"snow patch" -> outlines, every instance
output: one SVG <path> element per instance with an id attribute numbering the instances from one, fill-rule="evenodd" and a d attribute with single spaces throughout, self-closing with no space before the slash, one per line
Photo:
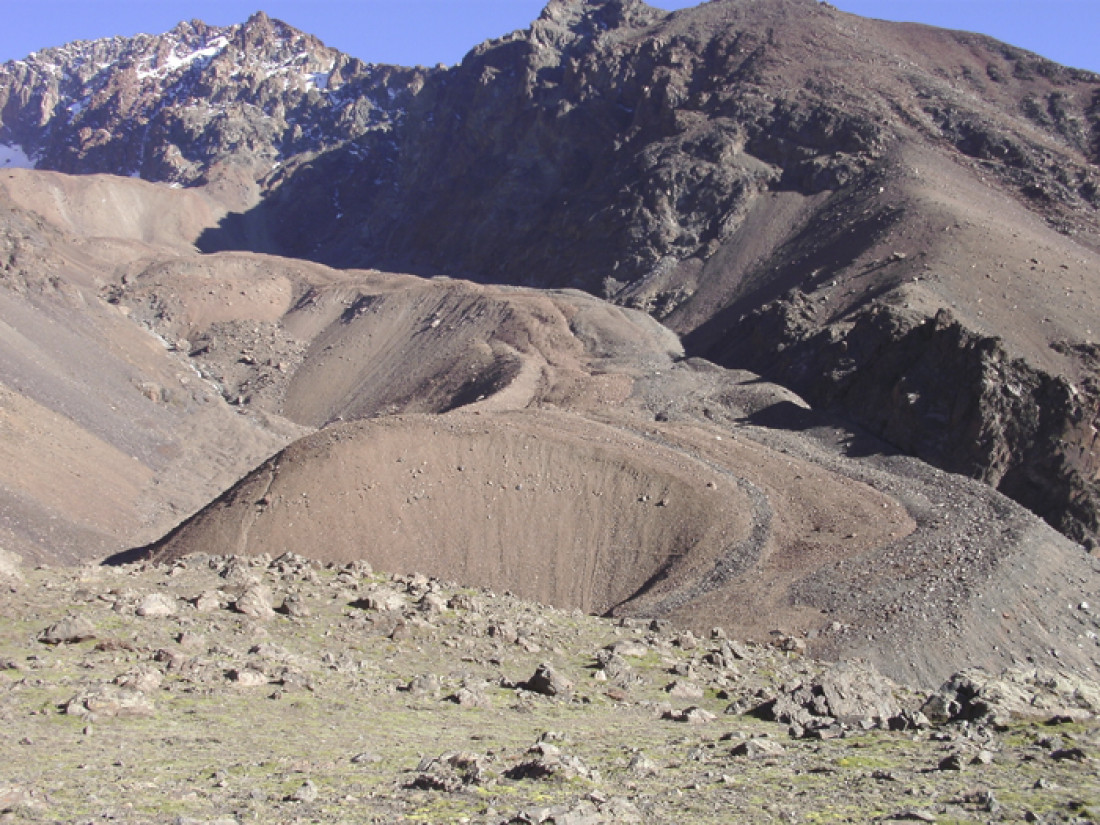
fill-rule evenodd
<path id="1" fill-rule="evenodd" d="M 156 67 L 148 70 L 139 70 L 137 74 L 140 79 L 152 77 L 164 77 L 183 67 L 188 67 L 202 60 L 202 66 L 208 65 L 217 54 L 224 49 L 228 42 L 228 38 L 223 35 L 214 39 L 204 48 L 196 50 L 180 55 L 172 53 Z"/>
<path id="2" fill-rule="evenodd" d="M 0 143 L 0 168 L 15 168 L 32 169 L 36 168 L 36 162 L 29 157 L 20 146 Z"/>

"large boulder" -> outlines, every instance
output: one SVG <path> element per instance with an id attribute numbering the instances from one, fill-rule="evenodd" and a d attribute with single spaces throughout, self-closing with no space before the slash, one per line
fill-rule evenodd
<path id="1" fill-rule="evenodd" d="M 1062 718 L 1088 719 L 1100 714 L 1100 691 L 1095 684 L 1068 673 L 1057 673 L 1038 668 L 1009 670 L 995 677 L 979 668 L 971 668 L 955 674 L 927 699 L 921 710 L 933 723 L 942 724 L 961 721 L 980 722 L 997 725 L 1006 724 L 1014 720 Z"/>
<path id="2" fill-rule="evenodd" d="M 535 672 L 525 684 L 526 689 L 536 693 L 552 697 L 558 697 L 569 696 L 573 689 L 573 683 L 549 664 L 544 663 L 539 665 Z"/>
<path id="3" fill-rule="evenodd" d="M 65 643 L 77 643 L 96 638 L 96 627 L 90 619 L 82 615 L 75 615 L 67 617 L 45 629 L 38 638 L 42 643 L 55 645 Z"/>
<path id="4" fill-rule="evenodd" d="M 815 678 L 790 684 L 775 698 L 756 708 L 753 713 L 763 718 L 811 730 L 836 725 L 851 727 L 884 726 L 903 712 L 896 696 L 897 686 L 867 664 L 839 663 Z"/>

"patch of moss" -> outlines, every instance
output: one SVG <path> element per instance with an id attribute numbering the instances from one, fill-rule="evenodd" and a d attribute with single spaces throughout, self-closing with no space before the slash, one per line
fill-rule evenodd
<path id="1" fill-rule="evenodd" d="M 890 761 L 877 756 L 862 754 L 851 754 L 840 757 L 834 761 L 838 767 L 844 768 L 873 769 L 881 769 L 889 767 L 894 763 Z"/>

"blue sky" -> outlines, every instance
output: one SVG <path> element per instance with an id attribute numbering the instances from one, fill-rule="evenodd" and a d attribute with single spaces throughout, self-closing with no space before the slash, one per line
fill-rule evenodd
<path id="1" fill-rule="evenodd" d="M 218 26 L 241 22 L 258 9 L 322 38 L 325 43 L 367 61 L 411 65 L 454 64 L 476 43 L 526 26 L 537 16 L 546 0 L 33 0 L 0 0 L 0 61 L 23 57 L 34 50 L 79 39 L 95 39 L 113 34 L 162 33 L 181 20 L 197 18 Z M 983 32 L 1068 65 L 1100 72 L 1100 0 L 831 0 L 838 8 L 868 17 L 923 22 L 945 27 Z M 695 5 L 696 0 L 648 0 L 653 5 L 670 10 Z"/>

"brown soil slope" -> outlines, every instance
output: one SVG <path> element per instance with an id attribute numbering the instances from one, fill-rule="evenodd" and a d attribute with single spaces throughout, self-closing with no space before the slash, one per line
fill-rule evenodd
<path id="1" fill-rule="evenodd" d="M 65 562 L 93 559 L 157 536 L 276 450 L 301 430 L 274 417 L 259 418 L 234 412 L 175 348 L 135 322 L 124 308 L 108 302 L 136 261 L 197 256 L 187 239 L 225 210 L 203 195 L 106 175 L 83 178 L 13 170 L 0 175 L 0 247 L 4 263 L 0 278 L 0 458 L 0 544 L 36 561 Z"/>
<path id="2" fill-rule="evenodd" d="M 1032 656 L 1094 673 L 1096 646 L 1073 606 L 1090 598 L 1098 583 L 1094 560 L 990 489 L 886 453 L 884 445 L 816 417 L 797 397 L 754 376 L 684 359 L 678 340 L 650 317 L 577 292 L 548 292 L 354 271 L 245 253 L 199 256 L 171 238 L 153 246 L 132 211 L 118 242 L 69 233 L 97 231 L 90 219 L 51 222 L 11 199 L 4 216 L 9 263 L 4 282 L 5 493 L 6 545 L 31 558 L 57 560 L 93 557 L 149 540 L 239 478 L 302 429 L 324 427 L 280 452 L 149 551 L 157 558 L 226 550 L 255 555 L 287 549 L 315 558 L 352 559 L 494 587 L 585 610 L 670 618 L 706 631 L 713 624 L 756 639 L 779 633 L 806 637 L 813 652 L 832 657 L 864 656 L 898 678 L 930 685 L 965 664 L 1005 665 Z M 196 196 L 119 178 L 119 203 L 132 196 L 193 201 Z M 82 181 L 47 179 L 42 185 L 74 188 L 69 203 L 80 203 Z"/>
<path id="3" fill-rule="evenodd" d="M 633 418 L 602 421 L 568 412 L 526 410 L 511 412 L 456 411 L 442 416 L 398 416 L 332 426 L 282 452 L 151 549 L 150 558 L 160 561 L 196 552 L 295 553 L 329 561 L 364 559 L 385 569 L 421 571 L 451 580 L 510 590 L 527 598 L 593 612 L 672 618 L 701 632 L 720 624 L 739 636 L 767 640 L 773 633 L 810 637 L 810 651 L 830 657 L 862 656 L 909 683 L 932 684 L 963 664 L 1007 665 L 1029 656 L 1048 661 L 1052 650 L 1086 674 L 1096 668 L 1096 646 L 1078 625 L 1086 617 L 1074 608 L 1097 583 L 1097 566 L 1074 546 L 980 485 L 933 472 L 911 461 L 830 458 L 821 445 L 792 449 L 793 438 L 764 446 L 759 432 Z"/>
<path id="4" fill-rule="evenodd" d="M 280 453 L 162 541 L 128 557 L 175 558 L 195 552 L 252 554 L 292 552 L 329 561 L 365 559 L 378 566 L 511 590 L 528 598 L 589 611 L 671 618 L 704 631 L 719 623 L 739 635 L 763 639 L 774 633 L 808 636 L 813 651 L 830 657 L 863 656 L 898 678 L 930 684 L 969 662 L 997 666 L 1056 654 L 1091 673 L 1096 653 L 1073 609 L 1096 583 L 1095 563 L 1070 543 L 983 485 L 940 473 L 914 460 L 884 455 L 884 445 L 830 426 L 790 394 L 750 376 L 679 358 L 675 340 L 650 319 L 579 293 L 551 293 L 368 273 L 346 273 L 343 279 L 312 287 L 276 326 L 312 338 L 295 370 L 264 367 L 262 354 L 242 384 L 267 388 L 253 401 L 323 429 Z"/>
<path id="5" fill-rule="evenodd" d="M 285 253 L 333 263 L 546 287 L 576 286 L 652 313 L 685 337 L 687 351 L 788 385 L 818 407 L 833 407 L 910 454 L 992 484 L 1079 542 L 1100 542 L 1099 386 L 1096 329 L 1100 238 L 1099 75 L 1063 67 L 981 35 L 862 19 L 813 0 L 717 0 L 667 15 L 637 0 L 552 2 L 529 29 L 476 47 L 459 66 L 428 78 L 392 138 L 327 153 L 282 178 L 250 217 L 272 228 Z M 214 249 L 233 244 L 214 231 L 203 239 Z"/>

